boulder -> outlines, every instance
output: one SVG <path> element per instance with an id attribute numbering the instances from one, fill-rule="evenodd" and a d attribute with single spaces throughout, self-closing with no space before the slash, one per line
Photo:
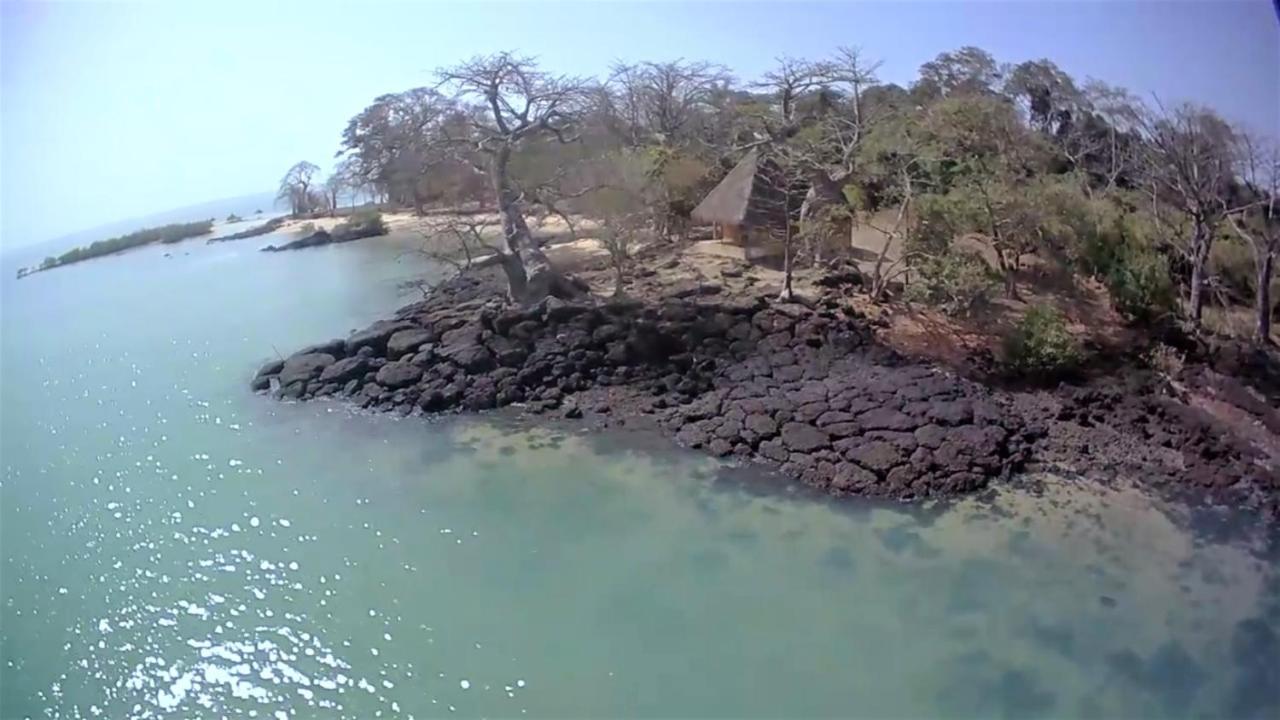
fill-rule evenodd
<path id="1" fill-rule="evenodd" d="M 370 346 L 377 355 L 385 352 L 389 338 L 396 333 L 403 330 L 417 327 L 408 321 L 384 321 L 376 322 L 367 328 L 357 332 L 348 337 L 345 343 L 348 354 L 355 354 L 363 347 Z"/>
<path id="2" fill-rule="evenodd" d="M 870 410 L 858 416 L 859 425 L 868 430 L 889 430 L 908 431 L 913 430 L 923 423 L 912 418 L 897 410 L 883 407 Z"/>
<path id="3" fill-rule="evenodd" d="M 547 297 L 543 303 L 545 317 L 548 322 L 555 323 L 561 323 L 585 312 L 588 308 L 584 305 L 566 302 L 555 297 Z"/>
<path id="4" fill-rule="evenodd" d="M 378 370 L 375 380 L 380 385 L 386 388 L 394 389 L 412 385 L 422 378 L 423 370 L 407 362 L 396 362 L 388 362 L 388 363 Z"/>
<path id="5" fill-rule="evenodd" d="M 329 341 L 309 346 L 302 349 L 295 353 L 295 355 L 312 354 L 327 354 L 332 355 L 336 358 L 342 358 L 345 354 L 345 341 L 341 339 L 334 339 Z"/>
<path id="6" fill-rule="evenodd" d="M 790 422 L 784 425 L 781 430 L 781 439 L 784 445 L 793 452 L 808 452 L 828 446 L 830 442 L 829 435 L 806 423 Z"/>
<path id="7" fill-rule="evenodd" d="M 324 368 L 319 377 L 320 381 L 324 383 L 343 383 L 363 376 L 369 370 L 369 361 L 360 355 L 339 360 Z"/>
<path id="8" fill-rule="evenodd" d="M 475 343 L 473 344 L 445 345 L 437 349 L 438 355 L 455 363 L 470 373 L 479 373 L 492 369 L 494 365 L 492 353 L 482 345 Z"/>
<path id="9" fill-rule="evenodd" d="M 397 331 L 388 337 L 387 344 L 387 357 L 394 360 L 416 352 L 422 345 L 431 340 L 432 332 L 422 328 L 411 328 Z"/>
<path id="10" fill-rule="evenodd" d="M 895 467 L 904 463 L 907 459 L 900 448 L 892 442 L 879 440 L 862 443 L 846 453 L 846 457 L 861 466 L 879 473 L 884 473 Z"/>
<path id="11" fill-rule="evenodd" d="M 278 359 L 267 362 L 262 365 L 255 375 L 255 379 L 259 378 L 263 378 L 279 374 L 283 368 L 285 361 Z"/>
<path id="12" fill-rule="evenodd" d="M 296 354 L 285 361 L 279 375 L 279 379 L 282 386 L 288 386 L 298 383 L 304 383 L 318 377 L 324 369 L 333 364 L 335 360 L 333 355 L 323 353 Z"/>

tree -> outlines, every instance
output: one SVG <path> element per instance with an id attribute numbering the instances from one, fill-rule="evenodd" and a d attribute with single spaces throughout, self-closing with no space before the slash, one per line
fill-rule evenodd
<path id="1" fill-rule="evenodd" d="M 895 200 L 898 206 L 893 224 L 888 227 L 878 227 L 869 218 L 866 223 L 883 234 L 884 239 L 872 270 L 869 294 L 873 302 L 884 299 L 889 284 L 905 273 L 913 255 L 905 249 L 905 240 L 918 187 L 928 187 L 930 183 L 925 167 L 928 163 L 923 129 L 914 113 L 902 110 L 884 112 L 880 121 L 870 127 L 859 149 L 860 170 L 863 182 L 874 185 L 879 191 L 878 204 L 883 205 Z M 845 193 L 865 205 L 869 204 L 857 185 L 847 185 Z M 890 262 L 888 258 L 890 250 L 896 243 L 901 249 L 898 259 Z"/>
<path id="2" fill-rule="evenodd" d="M 1273 141 L 1242 132 L 1237 139 L 1237 172 L 1245 185 L 1244 192 L 1251 196 L 1244 201 L 1243 205 L 1227 215 L 1234 232 L 1248 243 L 1253 255 L 1256 273 L 1255 288 L 1255 340 L 1260 344 L 1271 344 L 1273 301 L 1270 294 L 1276 257 L 1280 254 L 1280 146 Z"/>
<path id="3" fill-rule="evenodd" d="M 1051 137 L 1056 137 L 1065 133 L 1075 119 L 1083 100 L 1083 95 L 1071 77 L 1052 62 L 1046 59 L 1018 63 L 1007 73 L 1004 80 L 1004 93 L 1023 104 L 1032 127 Z"/>
<path id="4" fill-rule="evenodd" d="M 458 109 L 435 88 L 419 87 L 403 92 L 378 96 L 371 104 L 350 120 L 343 133 L 340 153 L 348 164 L 350 176 L 363 178 L 357 184 L 370 186 L 375 192 L 399 204 L 410 205 L 421 211 L 429 198 L 423 179 L 446 159 L 439 144 L 439 130 Z"/>
<path id="5" fill-rule="evenodd" d="M 752 199 L 761 205 L 761 213 L 767 220 L 765 228 L 772 238 L 780 243 L 783 249 L 783 285 L 778 299 L 786 303 L 795 299 L 793 276 L 796 254 L 795 241 L 797 237 L 793 220 L 797 214 L 808 183 L 809 167 L 806 159 L 792 146 L 785 143 L 768 144 L 760 149 L 761 156 L 757 166 L 758 182 L 763 184 L 765 190 Z"/>
<path id="6" fill-rule="evenodd" d="M 475 149 L 484 159 L 478 169 L 487 173 L 503 227 L 502 266 L 507 277 L 510 297 L 517 302 L 532 302 L 547 294 L 575 295 L 581 292 L 559 274 L 534 242 L 525 219 L 525 198 L 512 180 L 511 163 L 514 153 L 535 140 L 550 138 L 561 144 L 572 142 L 588 91 L 587 83 L 579 79 L 545 73 L 530 59 L 504 52 L 494 55 L 476 57 L 459 65 L 437 71 L 441 84 L 452 89 L 460 101 L 473 103 L 467 136 L 449 138 L 454 149 Z M 528 267 L 531 263 L 539 279 L 535 287 Z"/>
<path id="7" fill-rule="evenodd" d="M 942 173 L 950 188 L 949 193 L 961 215 L 959 226 L 982 235 L 994 252 L 1008 298 L 1018 298 L 1016 275 L 1022 254 L 1030 250 L 1040 235 L 1039 209 L 1025 191 L 1026 179 L 1042 171 L 1044 153 L 1036 138 L 1026 130 L 1007 101 L 993 96 L 963 95 L 944 99 L 930 109 L 926 122 L 937 161 L 942 165 Z"/>
<path id="8" fill-rule="evenodd" d="M 776 102 L 770 113 L 761 118 L 766 136 L 757 140 L 756 145 L 782 141 L 795 134 L 800 128 L 802 119 L 798 112 L 799 100 L 807 93 L 821 87 L 828 81 L 826 65 L 783 56 L 776 59 L 776 66 L 765 74 L 753 87 L 770 91 Z"/>
<path id="9" fill-rule="evenodd" d="M 650 179 L 652 175 L 652 158 L 641 150 L 625 149 L 598 160 L 592 167 L 591 188 L 578 203 L 578 209 L 599 220 L 598 237 L 608 252 L 615 274 L 615 297 L 623 294 L 634 251 L 641 240 L 651 233 L 654 212 L 659 212 L 648 197 L 654 192 Z"/>
<path id="10" fill-rule="evenodd" d="M 632 146 L 655 144 L 675 147 L 693 144 L 702 141 L 704 123 L 713 110 L 712 104 L 716 90 L 728 83 L 728 73 L 723 67 L 709 63 L 677 60 L 662 63 L 615 64 L 604 90 L 614 124 L 614 130 Z"/>
<path id="11" fill-rule="evenodd" d="M 1184 103 L 1170 110 L 1160 105 L 1145 112 L 1141 120 L 1146 143 L 1143 168 L 1153 203 L 1174 208 L 1189 229 L 1189 237 L 1183 238 L 1179 248 L 1190 268 L 1188 301 L 1190 318 L 1194 328 L 1200 326 L 1207 282 L 1207 260 L 1220 224 L 1227 213 L 1228 191 L 1232 184 L 1233 131 L 1228 124 L 1209 108 Z"/>
<path id="12" fill-rule="evenodd" d="M 313 211 L 317 199 L 313 191 L 314 178 L 319 171 L 318 166 L 306 161 L 301 161 L 290 168 L 281 181 L 277 195 L 277 201 L 287 203 L 293 216 L 305 214 Z"/>
<path id="13" fill-rule="evenodd" d="M 981 48 L 966 46 L 956 50 L 939 54 L 934 60 L 924 63 L 919 70 L 919 78 L 913 87 L 913 92 L 922 99 L 933 100 L 955 94 L 988 95 L 993 93 L 996 84 L 1001 78 L 1000 68 L 993 57 Z"/>

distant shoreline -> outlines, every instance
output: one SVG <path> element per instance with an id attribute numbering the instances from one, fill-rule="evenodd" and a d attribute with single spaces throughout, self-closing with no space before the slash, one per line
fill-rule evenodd
<path id="1" fill-rule="evenodd" d="M 17 274 L 18 278 L 99 257 L 121 253 L 134 248 L 158 243 L 163 244 L 172 244 L 182 240 L 212 233 L 214 219 L 192 222 L 170 224 L 152 228 L 147 228 L 123 235 L 103 240 L 96 241 L 86 246 L 76 247 L 58 256 L 48 256 L 37 266 L 19 268 Z"/>

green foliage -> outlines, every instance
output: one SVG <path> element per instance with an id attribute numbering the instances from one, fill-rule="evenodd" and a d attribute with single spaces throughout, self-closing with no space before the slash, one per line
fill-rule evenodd
<path id="1" fill-rule="evenodd" d="M 1257 283 L 1256 267 L 1253 252 L 1243 241 L 1231 234 L 1216 241 L 1210 252 L 1209 265 L 1227 291 L 1237 300 L 1247 304 L 1251 301 L 1255 292 Z"/>
<path id="2" fill-rule="evenodd" d="M 906 251 L 929 255 L 942 255 L 950 249 L 951 243 L 960 232 L 960 211 L 953 200 L 944 195 L 921 195 L 915 202 L 915 223 L 906 237 Z"/>
<path id="3" fill-rule="evenodd" d="M 1166 257 L 1155 249 L 1156 226 L 1148 214 L 1125 207 L 1122 198 L 1102 198 L 1089 201 L 1080 201 L 1070 207 L 1057 207 L 1052 214 L 1057 228 L 1057 238 L 1069 256 L 1081 270 L 1104 283 L 1117 310 L 1132 321 L 1150 323 L 1173 312 L 1177 303 L 1177 292 Z"/>
<path id="4" fill-rule="evenodd" d="M 1079 344 L 1067 328 L 1065 319 L 1057 309 L 1049 305 L 1040 304 L 1033 306 L 1005 338 L 1004 344 L 1005 360 L 1009 367 L 1021 374 L 1033 377 L 1053 377 L 1073 369 L 1079 365 L 1082 355 Z"/>
<path id="5" fill-rule="evenodd" d="M 938 255 L 928 256 L 913 265 L 919 276 L 906 289 L 906 299 L 937 307 L 948 315 L 965 316 L 987 303 L 999 287 L 999 282 L 985 262 L 971 253 L 953 249 Z"/>
<path id="6" fill-rule="evenodd" d="M 366 209 L 354 213 L 350 218 L 334 227 L 330 234 L 336 242 L 341 242 L 386 234 L 387 229 L 380 212 Z"/>
<path id="7" fill-rule="evenodd" d="M 189 223 L 179 223 L 141 230 L 129 234 L 95 242 L 87 246 L 73 249 L 59 256 L 50 264 L 50 257 L 40 266 L 44 269 L 78 262 L 92 258 L 121 252 L 137 247 L 158 242 L 163 243 L 171 243 L 212 232 L 212 219 Z"/>
<path id="8" fill-rule="evenodd" d="M 1103 278 L 1116 308 L 1127 317 L 1138 322 L 1149 323 L 1173 312 L 1176 306 L 1177 296 L 1166 257 L 1149 248 L 1127 247 Z"/>

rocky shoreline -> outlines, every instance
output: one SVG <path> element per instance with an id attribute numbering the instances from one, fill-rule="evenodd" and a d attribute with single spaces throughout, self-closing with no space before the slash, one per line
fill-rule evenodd
<path id="1" fill-rule="evenodd" d="M 832 494 L 911 499 L 952 496 L 975 491 L 1028 467 L 1049 466 L 1081 472 L 1123 474 L 1156 484 L 1194 487 L 1218 502 L 1253 506 L 1273 517 L 1280 516 L 1280 478 L 1246 446 L 1214 432 L 1211 422 L 1166 396 L 1149 376 L 1134 373 L 1117 382 L 1045 391 L 1013 391 L 994 388 L 934 366 L 914 362 L 878 342 L 872 324 L 834 296 L 812 304 L 780 303 L 766 296 L 728 296 L 715 284 L 692 284 L 644 301 L 563 302 L 552 297 L 529 309 L 503 306 L 496 274 L 483 272 L 446 282 L 427 297 L 350 336 L 315 345 L 261 367 L 251 387 L 283 399 L 343 398 L 361 407 L 403 414 L 488 410 L 516 404 L 528 412 L 595 418 L 606 425 L 648 423 L 684 445 L 716 455 L 768 463 L 789 477 Z"/>

